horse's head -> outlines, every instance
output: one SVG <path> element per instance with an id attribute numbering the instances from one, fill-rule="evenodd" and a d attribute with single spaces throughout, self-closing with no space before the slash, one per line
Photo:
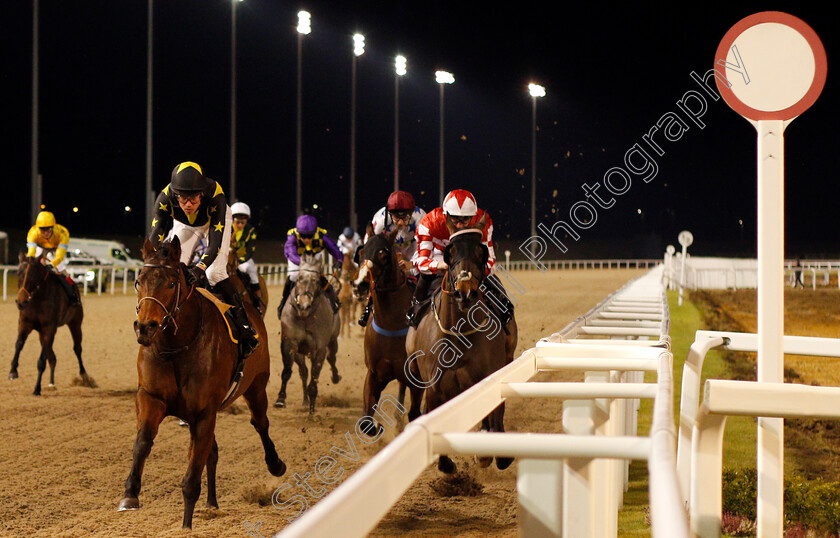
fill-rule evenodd
<path id="1" fill-rule="evenodd" d="M 18 308 L 23 311 L 33 296 L 37 294 L 48 277 L 50 272 L 43 262 L 43 256 L 39 257 L 27 257 L 22 252 L 19 254 L 18 283 L 18 291 L 15 302 Z"/>
<path id="2" fill-rule="evenodd" d="M 398 229 L 387 233 L 373 234 L 372 226 L 368 225 L 368 238 L 360 253 L 360 267 L 358 275 L 353 284 L 355 296 L 359 299 L 367 298 L 373 288 L 389 288 L 396 285 L 397 273 L 400 272 L 396 252 L 394 248 L 394 242 Z"/>
<path id="3" fill-rule="evenodd" d="M 187 286 L 180 260 L 181 252 L 179 239 L 175 236 L 171 241 L 163 242 L 156 251 L 148 239 L 144 243 L 142 250 L 144 265 L 135 284 L 138 299 L 137 308 L 137 320 L 133 323 L 138 343 L 149 347 L 154 336 L 171 325 L 177 333 L 177 324 L 175 317 L 181 305 L 181 294 Z"/>
<path id="4" fill-rule="evenodd" d="M 481 242 L 486 219 L 484 215 L 475 226 L 458 231 L 450 229 L 450 242 L 444 250 L 444 260 L 449 267 L 447 273 L 447 285 L 459 308 L 462 312 L 466 312 L 476 303 L 480 296 L 480 288 L 484 279 L 486 266 L 489 256 L 488 247 Z"/>

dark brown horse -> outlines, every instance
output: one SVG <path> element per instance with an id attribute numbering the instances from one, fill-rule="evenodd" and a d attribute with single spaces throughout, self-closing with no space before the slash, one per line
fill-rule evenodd
<path id="1" fill-rule="evenodd" d="M 232 233 L 231 242 L 231 248 L 229 252 L 228 262 L 226 267 L 228 275 L 233 278 L 232 281 L 238 293 L 241 295 L 243 302 L 255 304 L 248 289 L 250 285 L 250 281 L 244 273 L 238 271 L 239 259 L 233 246 L 235 239 Z M 267 310 L 268 298 L 268 294 L 266 281 L 262 275 L 258 275 L 260 294 L 259 298 L 262 304 L 255 307 L 263 319 Z"/>
<path id="2" fill-rule="evenodd" d="M 373 300 L 373 315 L 365 329 L 364 346 L 367 373 L 364 386 L 363 411 L 366 416 L 373 417 L 382 392 L 390 381 L 397 379 L 400 386 L 400 403 L 403 403 L 406 385 L 411 389 L 411 403 L 408 418 L 412 420 L 420 415 L 420 405 L 424 390 L 410 382 L 405 371 L 406 353 L 405 339 L 408 331 L 406 316 L 414 290 L 408 285 L 408 277 L 398 264 L 398 257 L 394 248 L 394 240 L 398 230 L 374 235 L 372 226 L 368 225 L 367 236 L 368 240 L 363 247 L 361 264 L 354 292 L 359 299 L 371 296 Z M 372 435 L 376 432 L 365 432 Z"/>
<path id="3" fill-rule="evenodd" d="M 449 267 L 442 280 L 441 292 L 434 296 L 428 312 L 421 320 L 416 330 L 412 328 L 407 336 L 406 345 L 410 367 L 417 363 L 426 393 L 426 412 L 432 411 L 512 361 L 518 334 L 515 320 L 512 316 L 504 328 L 485 291 L 490 279 L 485 273 L 489 249 L 481 242 L 484 223 L 483 217 L 475 228 L 469 228 L 456 233 L 454 229 L 450 229 L 450 243 L 445 249 L 444 260 Z M 504 432 L 504 402 L 482 420 L 482 429 L 494 432 Z M 455 471 L 455 463 L 447 456 L 440 456 L 438 466 L 442 472 L 451 473 Z M 505 469 L 513 462 L 512 458 L 496 457 L 496 464 L 499 469 Z M 491 464 L 493 457 L 477 458 L 482 468 Z"/>
<path id="4" fill-rule="evenodd" d="M 42 349 L 37 363 L 38 375 L 33 395 L 40 395 L 42 378 L 47 362 L 50 366 L 50 387 L 55 385 L 54 375 L 56 360 L 53 345 L 56 333 L 58 327 L 66 324 L 71 332 L 74 352 L 78 360 L 82 379 L 90 385 L 82 360 L 82 335 L 81 326 L 84 315 L 81 303 L 73 305 L 58 279 L 66 277 L 50 271 L 40 258 L 26 257 L 21 253 L 19 257 L 17 305 L 19 310 L 18 336 L 15 345 L 15 352 L 11 364 L 9 379 L 18 379 L 19 356 L 29 334 L 35 329 L 39 332 Z"/>
<path id="5" fill-rule="evenodd" d="M 245 361 L 241 382 L 232 396 L 225 400 L 238 359 L 237 345 L 231 341 L 228 327 L 215 306 L 187 284 L 184 265 L 180 263 L 180 244 L 176 236 L 171 243 L 165 242 L 155 251 L 147 239 L 143 247 L 144 266 L 137 281 L 138 304 L 135 331 L 140 348 L 137 362 L 139 387 L 136 396 L 137 434 L 133 452 L 133 464 L 125 485 L 124 497 L 119 504 L 119 510 L 138 509 L 143 469 L 161 422 L 166 416 L 177 416 L 188 423 L 191 437 L 188 468 L 182 482 L 184 505 L 183 528 L 191 528 L 194 509 L 200 493 L 202 472 L 207 469 L 207 507 L 218 507 L 215 484 L 218 449 L 214 433 L 217 413 L 225 402 L 227 407 L 240 395 L 244 397 L 251 411 L 251 422 L 261 439 L 269 472 L 275 476 L 282 476 L 287 468 L 278 456 L 268 431 L 266 386 L 269 378 L 269 357 L 265 325 L 251 305 L 245 306 L 249 319 L 259 333 L 260 345 Z"/>

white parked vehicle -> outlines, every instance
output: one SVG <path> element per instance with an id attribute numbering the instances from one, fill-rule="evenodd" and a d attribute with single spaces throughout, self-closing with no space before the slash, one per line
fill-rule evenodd
<path id="1" fill-rule="evenodd" d="M 98 282 L 97 271 L 94 267 L 108 264 L 104 264 L 97 258 L 85 252 L 75 249 L 69 249 L 65 256 L 67 263 L 64 271 L 70 276 L 77 285 L 86 287 L 92 291 L 96 291 Z M 104 269 L 101 281 L 104 290 L 109 280 L 110 274 L 108 269 Z"/>
<path id="2" fill-rule="evenodd" d="M 123 278 L 123 268 L 131 269 L 128 275 L 129 280 L 135 278 L 144 263 L 140 260 L 132 257 L 129 251 L 124 244 L 118 241 L 109 240 L 78 238 L 70 237 L 68 252 L 78 250 L 89 254 L 98 260 L 102 264 L 108 264 L 113 265 L 115 272 L 115 278 L 119 279 Z"/>

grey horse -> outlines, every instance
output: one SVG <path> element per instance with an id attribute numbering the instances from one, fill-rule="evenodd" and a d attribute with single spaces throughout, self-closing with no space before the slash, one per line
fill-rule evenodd
<path id="1" fill-rule="evenodd" d="M 282 385 L 274 406 L 281 408 L 286 406 L 286 386 L 292 374 L 293 363 L 297 363 L 304 390 L 303 404 L 309 404 L 310 413 L 314 413 L 320 373 L 325 359 L 329 362 L 332 370 L 332 381 L 335 385 L 341 379 L 336 366 L 336 358 L 340 328 L 340 316 L 333 312 L 329 299 L 323 293 L 325 282 L 321 275 L 321 266 L 319 261 L 311 255 L 304 255 L 301 259 L 297 281 L 281 314 L 281 349 L 283 361 Z M 311 376 L 308 381 L 309 372 L 305 360 L 308 355 L 311 363 Z"/>

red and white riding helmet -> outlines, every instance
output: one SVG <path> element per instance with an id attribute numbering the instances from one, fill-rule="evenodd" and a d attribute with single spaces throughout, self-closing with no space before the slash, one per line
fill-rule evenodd
<path id="1" fill-rule="evenodd" d="M 469 191 L 462 189 L 457 189 L 448 193 L 445 198 L 442 207 L 444 214 L 447 215 L 462 217 L 471 217 L 476 215 L 478 209 L 475 197 Z"/>

